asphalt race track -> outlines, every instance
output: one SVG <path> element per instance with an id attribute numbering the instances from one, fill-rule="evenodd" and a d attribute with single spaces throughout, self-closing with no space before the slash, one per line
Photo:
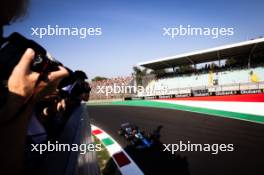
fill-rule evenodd
<path id="1" fill-rule="evenodd" d="M 142 107 L 116 106 L 88 106 L 88 110 L 91 118 L 92 123 L 108 132 L 114 139 L 116 139 L 135 161 L 143 171 L 146 174 L 180 174 L 203 175 L 256 175 L 264 174 L 264 125 L 250 122 L 207 115 L 183 111 L 165 109 Z M 163 152 L 161 147 L 150 150 L 136 150 L 127 145 L 126 141 L 121 137 L 117 133 L 121 123 L 125 122 L 133 123 L 146 131 L 151 131 L 160 125 L 164 126 L 161 130 L 161 142 L 167 144 L 179 143 L 180 140 L 187 144 L 187 141 L 198 144 L 234 144 L 234 152 L 220 152 L 215 155 L 208 152 L 177 152 L 176 156 L 168 152 Z"/>

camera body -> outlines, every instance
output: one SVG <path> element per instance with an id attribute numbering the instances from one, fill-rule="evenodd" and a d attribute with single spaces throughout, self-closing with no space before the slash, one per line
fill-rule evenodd
<path id="1" fill-rule="evenodd" d="M 58 65 L 63 65 L 50 56 L 44 48 L 34 41 L 28 39 L 24 37 L 18 33 L 14 33 L 9 36 L 10 37 L 5 38 L 0 46 L 0 98 L 1 102 L 0 107 L 5 103 L 5 99 L 8 93 L 7 84 L 7 82 L 14 68 L 19 62 L 22 56 L 29 47 L 35 51 L 35 57 L 32 63 L 31 68 L 32 71 L 44 74 L 50 72 L 59 70 L 59 69 Z"/>
<path id="2" fill-rule="evenodd" d="M 31 70 L 36 72 L 43 73 L 48 72 L 55 71 L 59 69 L 58 66 L 62 64 L 47 54 L 46 50 L 41 46 L 33 40 L 29 40 L 24 37 L 18 33 L 13 33 L 7 38 L 5 38 L 5 40 L 1 47 L 0 52 L 0 81 L 2 82 L 8 80 L 8 79 L 12 72 L 13 68 L 17 65 L 25 51 L 29 48 L 33 49 L 35 52 L 35 57 L 33 62 L 31 66 Z"/>

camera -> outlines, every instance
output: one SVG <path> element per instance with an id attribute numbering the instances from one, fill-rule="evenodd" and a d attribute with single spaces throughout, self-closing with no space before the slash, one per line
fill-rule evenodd
<path id="1" fill-rule="evenodd" d="M 42 73 L 55 71 L 59 69 L 58 66 L 63 64 L 57 61 L 48 54 L 44 48 L 34 41 L 33 40 L 29 40 L 24 37 L 18 33 L 13 33 L 7 38 L 5 38 L 0 50 L 0 81 L 2 82 L 8 80 L 9 77 L 12 72 L 13 68 L 17 65 L 27 48 L 32 48 L 35 52 L 35 57 L 33 62 L 31 66 L 31 70 L 37 72 Z"/>
<path id="2" fill-rule="evenodd" d="M 31 66 L 31 70 L 38 73 L 45 74 L 50 72 L 59 70 L 58 66 L 62 65 L 62 64 L 50 56 L 44 48 L 34 41 L 26 38 L 20 34 L 18 33 L 12 33 L 9 37 L 5 38 L 4 39 L 0 46 L 0 93 L 1 103 L 4 103 L 5 96 L 8 94 L 7 85 L 7 83 L 8 79 L 12 72 L 14 68 L 19 62 L 22 56 L 28 48 L 30 48 L 34 50 L 35 54 L 35 56 Z M 69 72 L 71 71 L 68 68 Z"/>

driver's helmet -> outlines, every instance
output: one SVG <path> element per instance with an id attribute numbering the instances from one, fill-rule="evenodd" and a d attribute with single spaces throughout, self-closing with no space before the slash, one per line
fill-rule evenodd
<path id="1" fill-rule="evenodd" d="M 131 133 L 131 128 L 129 127 L 125 129 L 127 133 Z"/>
<path id="2" fill-rule="evenodd" d="M 136 134 L 135 133 L 135 137 L 139 138 L 143 138 L 142 134 L 139 132 Z"/>
<path id="3" fill-rule="evenodd" d="M 132 131 L 133 135 L 134 134 L 138 133 L 138 130 L 134 129 Z"/>

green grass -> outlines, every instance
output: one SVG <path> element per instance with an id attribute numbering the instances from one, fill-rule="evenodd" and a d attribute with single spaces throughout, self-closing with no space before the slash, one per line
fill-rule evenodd
<path id="1" fill-rule="evenodd" d="M 102 149 L 101 151 L 97 151 L 96 154 L 100 170 L 101 174 L 106 175 L 121 175 L 121 174 L 119 170 L 112 159 L 108 152 L 106 148 L 102 142 L 94 136 L 93 135 L 94 143 L 95 144 L 101 144 Z"/>

